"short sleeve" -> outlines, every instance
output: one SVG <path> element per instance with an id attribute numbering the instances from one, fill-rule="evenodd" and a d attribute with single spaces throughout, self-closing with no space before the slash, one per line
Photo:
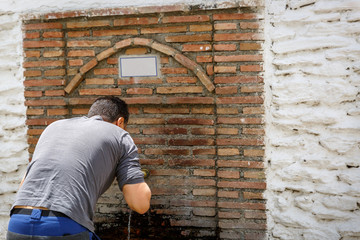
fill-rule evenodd
<path id="1" fill-rule="evenodd" d="M 144 175 L 141 170 L 141 166 L 139 161 L 138 150 L 130 135 L 127 132 L 122 138 L 120 143 L 121 145 L 122 155 L 118 163 L 116 171 L 117 179 L 119 187 L 121 190 L 125 184 L 134 184 L 144 182 Z"/>

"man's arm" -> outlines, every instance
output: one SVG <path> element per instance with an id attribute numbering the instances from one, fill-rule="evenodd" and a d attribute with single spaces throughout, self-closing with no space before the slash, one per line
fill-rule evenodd
<path id="1" fill-rule="evenodd" d="M 130 208 L 131 209 L 141 214 L 143 214 L 147 212 L 150 207 L 151 191 L 147 184 L 144 182 L 140 183 L 134 184 L 126 184 L 124 185 L 122 190 L 124 195 L 124 197 L 127 203 Z"/>

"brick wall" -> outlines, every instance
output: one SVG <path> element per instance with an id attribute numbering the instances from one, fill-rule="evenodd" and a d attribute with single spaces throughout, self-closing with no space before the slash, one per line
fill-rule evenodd
<path id="1" fill-rule="evenodd" d="M 90 13 L 75 12 L 50 14 L 24 22 L 24 80 L 26 98 L 29 151 L 32 153 L 39 136 L 47 125 L 59 119 L 74 117 L 86 114 L 93 100 L 100 96 L 113 95 L 121 97 L 130 104 L 131 116 L 128 129 L 138 146 L 142 166 L 150 170 L 151 175 L 147 180 L 153 192 L 151 211 L 144 215 L 132 214 L 132 237 L 143 239 L 160 239 L 170 235 L 177 239 L 260 239 L 265 237 L 266 226 L 265 203 L 262 194 L 266 187 L 263 160 L 263 132 L 262 25 L 262 8 L 232 7 L 214 10 L 203 10 L 199 8 L 184 12 L 179 6 L 143 8 L 143 12 L 135 12 L 130 9 L 99 11 Z M 129 211 L 115 183 L 98 202 L 95 222 L 99 235 L 106 239 L 126 239 Z M 122 79 L 118 77 L 118 56 L 135 54 L 156 54 L 160 56 L 162 77 L 158 78 L 130 78 Z"/>

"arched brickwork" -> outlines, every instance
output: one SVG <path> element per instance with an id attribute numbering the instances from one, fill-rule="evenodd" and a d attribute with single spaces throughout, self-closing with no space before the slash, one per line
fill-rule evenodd
<path id="1" fill-rule="evenodd" d="M 146 46 L 172 57 L 181 64 L 192 71 L 199 79 L 207 89 L 211 92 L 215 89 L 215 87 L 201 67 L 201 66 L 196 63 L 175 49 L 166 45 L 162 44 L 150 39 L 142 38 L 127 38 L 129 39 L 122 40 L 116 43 L 114 46 L 103 51 L 97 55 L 91 60 L 80 68 L 78 73 L 74 76 L 68 85 L 66 86 L 65 91 L 69 94 L 80 84 L 83 78 L 84 74 L 93 68 L 101 61 L 111 56 L 120 50 L 127 47 L 132 46 Z"/>

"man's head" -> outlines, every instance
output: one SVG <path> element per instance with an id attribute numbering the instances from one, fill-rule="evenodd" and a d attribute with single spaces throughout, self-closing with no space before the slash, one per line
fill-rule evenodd
<path id="1" fill-rule="evenodd" d="M 126 125 L 128 121 L 129 117 L 128 107 L 126 103 L 124 101 L 117 97 L 111 96 L 107 96 L 105 97 L 101 97 L 95 100 L 95 101 L 92 105 L 88 113 L 89 118 L 96 115 L 100 115 L 103 119 L 105 121 L 116 124 L 117 126 L 119 121 Z"/>

